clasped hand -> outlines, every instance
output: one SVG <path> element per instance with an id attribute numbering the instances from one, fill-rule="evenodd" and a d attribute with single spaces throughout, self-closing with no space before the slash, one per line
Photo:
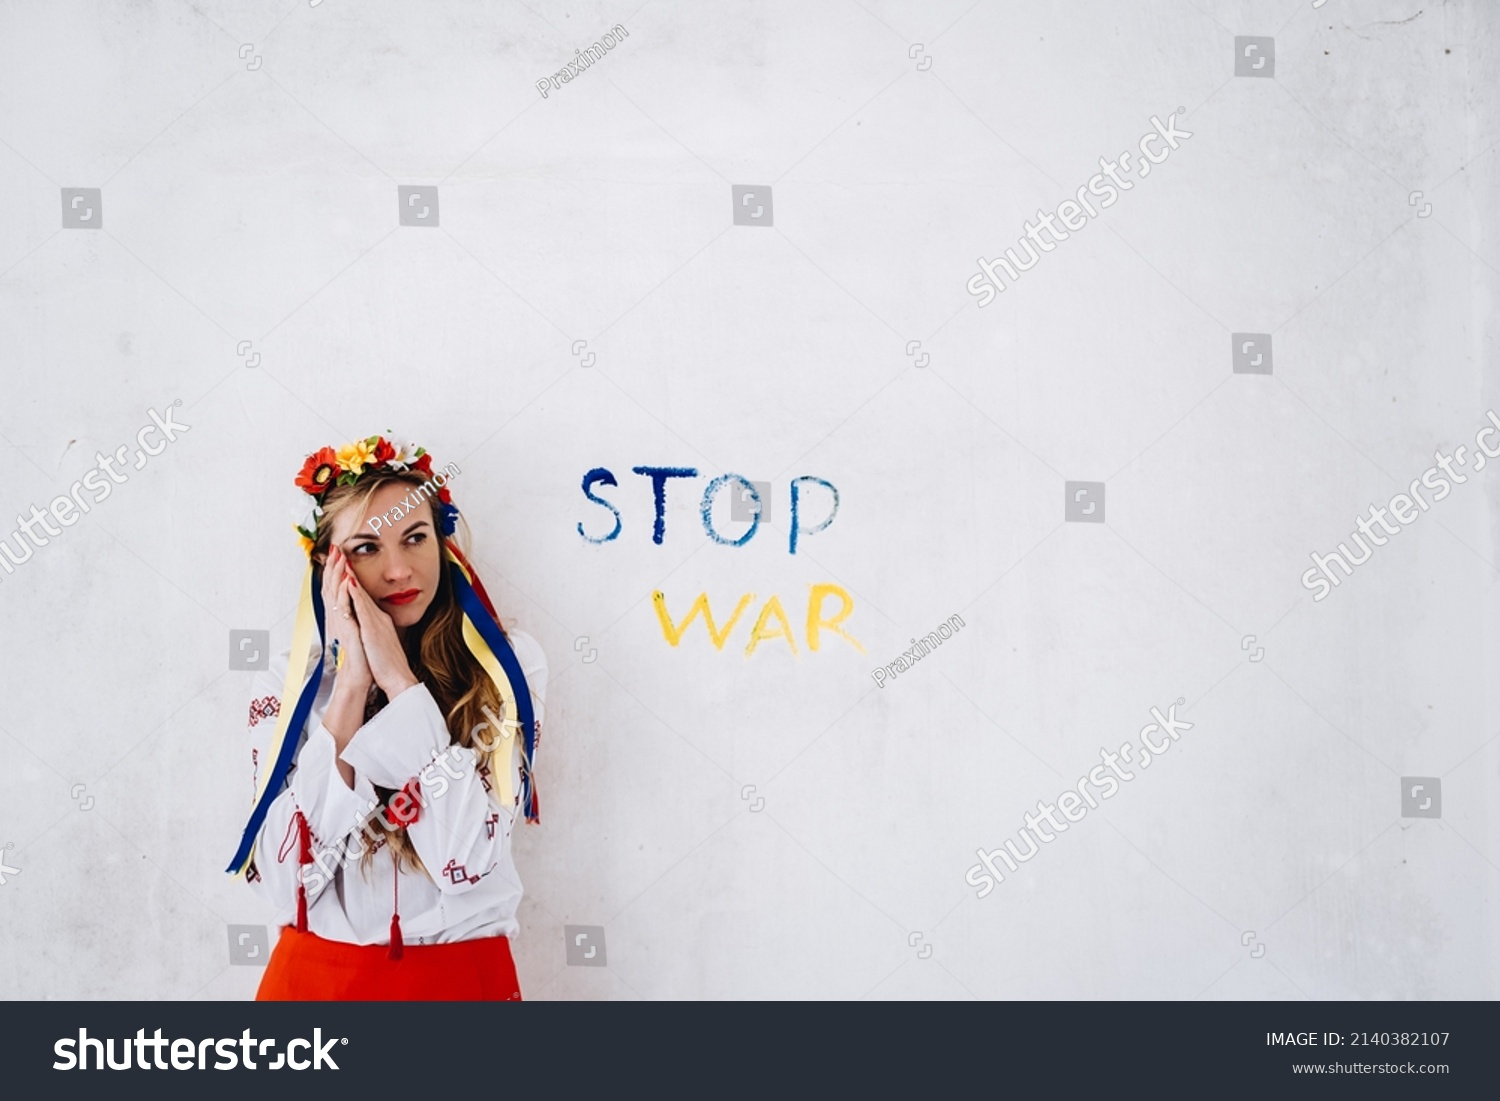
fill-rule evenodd
<path id="1" fill-rule="evenodd" d="M 337 546 L 329 551 L 323 574 L 322 586 L 326 631 L 331 641 L 336 642 L 343 657 L 335 682 L 335 692 L 343 685 L 362 696 L 367 694 L 371 683 L 378 684 L 389 700 L 416 684 L 393 621 L 358 584 L 345 556 Z"/>

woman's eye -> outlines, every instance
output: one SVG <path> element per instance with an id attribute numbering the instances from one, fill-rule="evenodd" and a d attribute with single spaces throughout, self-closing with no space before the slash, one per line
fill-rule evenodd
<path id="1" fill-rule="evenodd" d="M 351 556 L 359 556 L 363 554 L 367 551 L 373 551 L 375 544 L 371 543 L 360 544 L 355 547 L 349 552 Z"/>
<path id="2" fill-rule="evenodd" d="M 426 532 L 418 532 L 409 537 L 408 541 L 414 543 L 420 543 L 426 540 L 427 536 Z"/>

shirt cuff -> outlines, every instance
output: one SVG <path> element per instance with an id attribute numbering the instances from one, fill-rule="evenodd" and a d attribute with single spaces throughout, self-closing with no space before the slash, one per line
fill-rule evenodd
<path id="1" fill-rule="evenodd" d="M 378 799 L 371 784 L 356 767 L 355 788 L 351 790 L 340 775 L 335 760 L 336 744 L 331 733 L 320 723 L 300 751 L 292 785 L 297 803 L 307 817 L 309 828 L 321 844 L 331 844 L 359 826 L 367 810 Z"/>
<path id="2" fill-rule="evenodd" d="M 451 744 L 451 737 L 441 711 L 425 685 L 419 682 L 401 693 L 356 732 L 340 754 L 341 759 L 354 767 L 356 774 L 386 788 L 401 789 Z"/>

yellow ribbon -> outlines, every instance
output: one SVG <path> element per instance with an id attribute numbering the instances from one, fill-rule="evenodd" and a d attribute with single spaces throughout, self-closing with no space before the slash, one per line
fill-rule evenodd
<path id="1" fill-rule="evenodd" d="M 287 669 L 280 698 L 280 708 L 267 759 L 261 763 L 262 767 L 257 780 L 257 790 L 252 806 L 258 806 L 275 769 L 296 702 L 307 679 L 311 647 L 316 626 L 311 595 L 313 564 L 309 562 L 303 578 Z M 242 878 L 254 857 L 255 848 L 253 844 L 245 862 L 235 873 L 235 879 Z M 296 660 L 298 654 L 304 655 L 300 669 Z"/>
<path id="2" fill-rule="evenodd" d="M 463 637 L 470 651 L 492 681 L 500 697 L 506 715 L 515 716 L 518 712 L 514 691 L 498 660 L 466 613 L 463 617 Z M 512 753 L 501 755 L 492 737 L 485 740 L 493 747 L 489 755 L 492 778 L 498 779 L 500 804 L 509 812 L 514 808 L 515 796 L 511 772 Z M 496 732 L 508 748 L 515 744 L 513 740 L 520 732 L 520 722 L 513 717 L 501 720 L 486 710 L 491 723 L 498 728 Z M 472 581 L 472 576 L 460 560 L 449 551 L 448 559 Z"/>

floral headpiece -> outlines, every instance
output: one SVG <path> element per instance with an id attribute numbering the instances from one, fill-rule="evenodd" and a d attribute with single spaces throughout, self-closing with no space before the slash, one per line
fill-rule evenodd
<path id="1" fill-rule="evenodd" d="M 455 541 L 445 541 L 443 554 L 455 601 L 462 612 L 464 644 L 496 689 L 507 718 L 500 722 L 519 754 L 520 792 L 513 791 L 508 748 L 500 767 L 491 771 L 491 781 L 498 784 L 496 797 L 502 807 L 518 806 L 528 823 L 539 823 L 539 801 L 531 763 L 535 758 L 537 724 L 524 671 L 500 623 L 500 618 L 479 577 Z M 241 876 L 252 870 L 256 841 L 271 805 L 285 787 L 298 747 L 302 745 L 327 664 L 322 659 L 307 661 L 326 652 L 325 612 L 314 561 L 309 560 L 303 577 L 279 711 L 269 753 L 269 767 L 260 773 L 255 804 L 227 872 Z M 309 553 L 316 538 L 323 497 L 333 485 L 352 485 L 367 474 L 414 471 L 424 477 L 423 489 L 439 500 L 438 516 L 445 535 L 453 534 L 459 512 L 445 486 L 447 472 L 458 473 L 454 463 L 434 473 L 431 458 L 423 448 L 373 436 L 336 448 L 324 447 L 307 458 L 294 483 L 315 500 L 311 516 L 296 528 Z M 304 883 L 298 882 L 298 930 L 305 933 L 307 901 Z M 312 864 L 310 837 L 303 821 L 299 864 Z M 400 932 L 396 914 L 392 916 L 391 957 L 399 958 Z"/>
<path id="2" fill-rule="evenodd" d="M 333 485 L 352 485 L 369 473 L 415 471 L 430 480 L 433 476 L 431 455 L 424 448 L 411 443 L 376 435 L 335 448 L 326 446 L 308 456 L 294 483 L 315 501 L 303 523 L 295 525 L 305 552 L 310 555 L 316 539 L 319 520 L 324 512 L 320 500 Z M 439 482 L 432 487 L 439 501 L 439 519 L 445 536 L 455 532 L 458 511 L 446 486 Z"/>

